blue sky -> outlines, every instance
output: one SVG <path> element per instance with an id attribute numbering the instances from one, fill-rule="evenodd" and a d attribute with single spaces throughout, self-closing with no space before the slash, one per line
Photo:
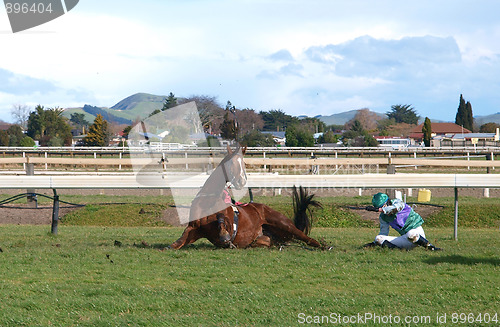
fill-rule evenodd
<path id="1" fill-rule="evenodd" d="M 311 0 L 307 1 L 279 0 L 196 0 L 168 1 L 162 0 L 116 1 L 81 0 L 75 8 L 60 18 L 26 31 L 12 34 L 5 9 L 0 10 L 0 120 L 13 121 L 10 112 L 13 104 L 56 106 L 64 108 L 84 105 L 111 106 L 127 96 L 139 92 L 166 95 L 170 92 L 181 98 L 196 95 L 214 95 L 223 106 L 229 99 L 237 108 L 251 108 L 258 110 L 280 109 L 292 115 L 328 115 L 354 109 L 367 108 L 380 112 L 388 112 L 393 104 L 411 104 L 422 117 L 453 121 L 458 107 L 460 94 L 472 104 L 474 115 L 486 115 L 500 112 L 500 1 L 485 1 L 435 0 L 411 1 Z"/>

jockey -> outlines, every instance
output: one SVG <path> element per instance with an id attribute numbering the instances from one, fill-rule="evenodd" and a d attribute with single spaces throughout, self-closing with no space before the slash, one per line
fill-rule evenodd
<path id="1" fill-rule="evenodd" d="M 383 193 L 378 193 L 373 196 L 372 201 L 373 207 L 367 207 L 367 210 L 380 212 L 379 221 L 380 219 L 380 231 L 374 242 L 367 245 L 378 245 L 384 247 L 405 249 L 410 250 L 419 245 L 431 251 L 442 250 L 433 245 L 425 238 L 425 234 L 422 225 L 424 222 L 421 216 L 417 213 L 408 205 L 401 200 L 397 199 L 391 200 L 387 194 Z M 389 227 L 393 227 L 401 236 L 397 237 L 389 236 Z"/>

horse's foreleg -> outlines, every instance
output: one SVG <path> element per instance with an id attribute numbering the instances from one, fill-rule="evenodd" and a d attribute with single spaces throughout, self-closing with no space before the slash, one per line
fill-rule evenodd
<path id="1" fill-rule="evenodd" d="M 179 249 L 194 242 L 203 236 L 200 235 L 199 229 L 195 227 L 189 226 L 184 230 L 184 231 L 181 237 L 176 241 L 170 245 L 170 248 L 175 249 Z"/>
<path id="2" fill-rule="evenodd" d="M 272 244 L 271 238 L 270 237 L 265 235 L 260 235 L 262 236 L 258 236 L 251 245 L 251 247 L 270 247 Z"/>

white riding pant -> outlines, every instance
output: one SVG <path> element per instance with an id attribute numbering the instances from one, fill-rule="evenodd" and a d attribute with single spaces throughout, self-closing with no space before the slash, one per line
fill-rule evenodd
<path id="1" fill-rule="evenodd" d="M 404 249 L 411 250 L 418 245 L 413 242 L 416 242 L 419 238 L 421 236 L 425 238 L 425 234 L 423 229 L 420 225 L 418 228 L 412 229 L 405 234 L 398 237 L 382 235 L 377 235 L 374 241 L 380 245 L 386 240 L 399 247 Z"/>

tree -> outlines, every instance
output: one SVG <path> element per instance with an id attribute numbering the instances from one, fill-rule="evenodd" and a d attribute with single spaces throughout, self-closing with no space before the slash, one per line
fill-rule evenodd
<path id="1" fill-rule="evenodd" d="M 24 147 L 33 147 L 35 146 L 35 142 L 34 141 L 31 137 L 27 136 L 20 141 L 19 146 Z"/>
<path id="2" fill-rule="evenodd" d="M 326 124 L 318 118 L 316 117 L 306 117 L 304 118 L 300 118 L 298 122 L 303 128 L 312 133 L 321 133 L 325 131 L 326 129 Z"/>
<path id="3" fill-rule="evenodd" d="M 350 129 L 350 128 L 354 121 L 358 121 L 362 125 L 365 130 L 369 131 L 373 131 L 377 129 L 377 122 L 381 120 L 381 118 L 375 113 L 370 111 L 369 109 L 365 108 L 366 109 L 362 109 L 358 110 L 354 118 L 349 121 L 345 124 L 345 129 Z"/>
<path id="4" fill-rule="evenodd" d="M 414 108 L 411 107 L 411 105 L 405 105 L 397 104 L 399 105 L 395 105 L 391 106 L 391 111 L 387 112 L 387 115 L 389 119 L 393 118 L 394 119 L 396 123 L 405 123 L 417 125 L 420 117 L 417 114 Z"/>
<path id="5" fill-rule="evenodd" d="M 122 133 L 124 138 L 127 139 L 128 139 L 128 138 L 130 131 L 131 133 L 132 127 L 133 126 L 129 125 L 124 128 Z"/>
<path id="6" fill-rule="evenodd" d="M 430 118 L 426 117 L 424 123 L 422 127 L 423 139 L 424 143 L 426 147 L 430 147 L 430 143 L 432 135 L 432 130 Z"/>
<path id="7" fill-rule="evenodd" d="M 108 122 L 103 119 L 102 115 L 98 114 L 93 123 L 89 128 L 87 135 L 84 139 L 84 146 L 107 146 L 109 143 Z"/>
<path id="8" fill-rule="evenodd" d="M 6 130 L 0 130 L 0 146 L 8 146 L 9 144 L 9 135 Z"/>
<path id="9" fill-rule="evenodd" d="M 272 135 L 268 134 L 264 134 L 257 130 L 251 130 L 243 136 L 242 140 L 240 142 L 242 146 L 255 147 L 271 147 L 275 145 L 274 139 L 273 139 Z"/>
<path id="10" fill-rule="evenodd" d="M 339 135 L 335 135 L 333 131 L 329 131 L 325 133 L 319 138 L 318 143 L 337 143 L 339 139 Z"/>
<path id="11" fill-rule="evenodd" d="M 465 128 L 470 129 L 468 130 L 473 131 L 474 120 L 473 117 L 472 106 L 470 102 L 468 100 L 466 104 L 466 108 L 467 126 Z"/>
<path id="12" fill-rule="evenodd" d="M 496 129 L 499 128 L 500 128 L 500 124 L 499 124 L 492 122 L 488 122 L 490 123 L 486 123 L 480 126 L 479 132 L 482 133 L 496 133 Z"/>
<path id="13" fill-rule="evenodd" d="M 205 95 L 197 95 L 184 99 L 180 104 L 187 103 L 193 101 L 195 102 L 198 110 L 198 114 L 201 122 L 207 132 L 211 134 L 220 134 L 220 125 L 222 124 L 225 111 L 217 101 L 216 97 L 209 96 Z"/>
<path id="14" fill-rule="evenodd" d="M 224 115 L 224 119 L 220 127 L 221 133 L 221 137 L 227 140 L 236 140 L 237 138 L 238 133 L 238 129 L 235 121 L 234 118 L 229 116 L 229 111 L 228 109 Z"/>
<path id="15" fill-rule="evenodd" d="M 245 135 L 249 132 L 255 130 L 262 130 L 264 123 L 261 116 L 252 109 L 235 110 L 237 111 L 235 113 L 237 118 L 239 131 L 240 135 Z"/>
<path id="16" fill-rule="evenodd" d="M 46 146 L 53 137 L 57 137 L 63 141 L 64 145 L 71 145 L 72 138 L 71 129 L 66 118 L 62 116 L 64 110 L 58 107 L 46 109 L 42 106 L 38 105 L 33 112 L 31 112 L 28 122 L 28 126 L 27 135 L 31 137 L 35 140 L 39 140 L 41 146 Z"/>
<path id="17" fill-rule="evenodd" d="M 370 135 L 368 133 L 363 127 L 361 123 L 356 119 L 352 124 L 351 128 L 342 135 L 342 140 L 345 146 L 364 147 L 374 147 L 378 146 L 378 142 Z"/>
<path id="18" fill-rule="evenodd" d="M 455 122 L 456 124 L 461 126 L 472 131 L 473 129 L 473 118 L 472 107 L 469 101 L 466 103 L 464 99 L 462 93 L 460 96 L 459 105 L 456 116 Z"/>
<path id="19" fill-rule="evenodd" d="M 82 129 L 87 126 L 89 125 L 89 123 L 85 118 L 85 114 L 81 113 L 72 113 L 70 117 L 70 122 L 71 122 L 78 128 Z"/>
<path id="20" fill-rule="evenodd" d="M 14 119 L 15 123 L 20 125 L 22 128 L 26 128 L 31 109 L 28 106 L 20 104 L 14 104 L 11 110 L 11 115 Z"/>
<path id="21" fill-rule="evenodd" d="M 164 111 L 174 107 L 178 105 L 177 103 L 177 99 L 173 93 L 171 91 L 170 93 L 166 99 L 161 110 L 162 111 Z"/>
<path id="22" fill-rule="evenodd" d="M 271 110 L 267 112 L 263 111 L 259 112 L 264 122 L 263 131 L 282 131 L 286 129 L 286 127 L 298 122 L 298 118 L 288 115 L 281 110 Z"/>
<path id="23" fill-rule="evenodd" d="M 310 147 L 314 146 L 314 139 L 313 134 L 301 126 L 297 125 L 291 125 L 286 129 L 285 134 L 286 139 L 285 144 L 290 147 Z"/>

